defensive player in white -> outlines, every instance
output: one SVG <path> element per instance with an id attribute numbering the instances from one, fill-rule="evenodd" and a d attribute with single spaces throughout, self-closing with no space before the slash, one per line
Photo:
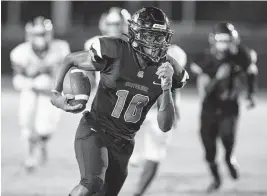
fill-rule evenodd
<path id="1" fill-rule="evenodd" d="M 123 36 L 123 34 L 127 35 L 128 31 L 128 21 L 131 17 L 130 13 L 125 9 L 124 9 L 117 7 L 111 7 L 108 11 L 108 12 L 102 14 L 100 19 L 99 22 L 99 30 L 101 31 L 102 35 L 102 36 L 121 37 Z M 86 72 L 89 77 L 91 84 L 95 91 L 95 88 L 96 90 L 100 79 L 100 73 L 98 72 L 93 71 L 93 72 L 88 71 Z M 91 46 L 95 41 L 95 40 L 99 38 L 101 36 L 96 36 L 94 37 L 89 39 L 85 42 L 84 46 L 84 50 L 89 50 Z M 95 96 L 91 96 L 89 97 L 93 97 Z"/>
<path id="2" fill-rule="evenodd" d="M 144 145 L 142 149 L 142 153 L 135 151 L 134 152 L 130 160 L 130 165 L 135 166 L 142 165 L 143 169 L 141 175 L 134 192 L 134 196 L 142 196 L 155 178 L 160 162 L 164 159 L 167 153 L 167 147 L 171 140 L 173 130 L 166 133 L 162 132 L 158 126 L 157 120 L 157 110 L 158 108 L 156 104 L 151 109 L 147 115 L 146 119 L 142 126 L 141 130 L 139 133 L 143 132 L 144 136 Z M 187 56 L 183 49 L 182 49 L 176 45 L 171 45 L 167 53 L 172 53 L 171 56 L 176 56 L 179 64 L 183 67 L 185 67 L 187 60 Z M 174 122 L 172 129 L 175 129 L 177 125 L 180 116 L 179 111 L 180 93 L 181 92 L 177 90 L 172 93 L 175 106 L 176 115 L 176 119 Z"/>
<path id="3" fill-rule="evenodd" d="M 26 41 L 13 49 L 10 54 L 10 58 L 14 72 L 13 83 L 16 90 L 20 91 L 20 101 L 18 114 L 21 131 L 21 137 L 26 150 L 25 165 L 26 171 L 31 171 L 41 163 L 45 163 L 47 159 L 46 143 L 55 129 L 60 116 L 60 110 L 52 106 L 50 102 L 50 92 L 52 87 L 52 83 L 55 71 L 61 64 L 64 57 L 70 53 L 69 45 L 66 41 L 53 39 L 53 26 L 50 20 L 42 17 L 38 17 L 33 20 L 33 22 L 27 22 L 25 29 Z"/>

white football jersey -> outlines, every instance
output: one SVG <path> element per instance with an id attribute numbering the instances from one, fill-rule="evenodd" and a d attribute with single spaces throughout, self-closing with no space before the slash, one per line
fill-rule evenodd
<path id="1" fill-rule="evenodd" d="M 185 67 L 187 62 L 187 56 L 183 49 L 182 49 L 178 46 L 173 44 L 173 45 L 170 46 L 167 51 L 167 55 L 171 56 L 172 58 L 176 60 L 176 61 L 180 66 Z"/>
<path id="2" fill-rule="evenodd" d="M 30 42 L 25 42 L 19 45 L 12 50 L 10 54 L 10 58 L 11 62 L 17 66 L 18 66 L 27 72 L 27 69 L 31 69 L 32 66 L 46 66 L 51 67 L 51 69 L 57 68 L 62 62 L 65 57 L 70 53 L 70 49 L 69 45 L 66 41 L 60 40 L 53 40 L 49 48 L 47 55 L 42 59 L 37 56 L 33 50 Z"/>

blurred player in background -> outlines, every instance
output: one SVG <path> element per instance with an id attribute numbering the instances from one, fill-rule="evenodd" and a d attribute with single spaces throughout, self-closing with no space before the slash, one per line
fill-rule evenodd
<path id="1" fill-rule="evenodd" d="M 99 28 L 102 34 L 102 36 L 108 36 L 115 37 L 119 38 L 123 36 L 123 34 L 127 35 L 128 33 L 128 22 L 131 18 L 131 16 L 129 12 L 125 9 L 124 9 L 117 7 L 111 7 L 108 12 L 102 14 L 99 23 Z M 100 74 L 99 72 L 91 71 L 86 71 L 87 75 L 88 75 L 91 82 L 92 89 L 96 89 L 98 85 L 100 78 Z M 89 39 L 85 42 L 84 46 L 84 50 L 89 50 L 93 42 L 101 36 L 96 36 L 94 37 Z"/>
<path id="2" fill-rule="evenodd" d="M 160 9 L 153 7 L 146 7 L 139 10 L 134 14 L 129 22 L 129 35 L 127 40 L 113 37 L 100 37 L 94 41 L 89 50 L 73 53 L 67 56 L 56 78 L 55 87 L 52 93 L 52 103 L 57 107 L 69 112 L 78 112 L 83 106 L 80 104 L 72 106 L 68 103 L 68 97 L 61 94 L 64 78 L 69 69 L 74 66 L 89 71 L 100 71 L 101 76 L 98 88 L 90 111 L 84 112 L 76 133 L 75 142 L 75 150 L 76 156 L 79 166 L 81 177 L 80 183 L 74 188 L 70 194 L 72 196 L 89 196 L 97 194 L 109 196 L 117 196 L 127 176 L 128 161 L 133 151 L 135 134 L 139 129 L 145 118 L 147 113 L 155 102 L 159 101 L 159 108 L 157 118 L 160 129 L 164 132 L 170 131 L 175 117 L 175 111 L 171 91 L 177 88 L 182 88 L 188 79 L 188 75 L 184 68 L 177 63 L 176 56 L 172 56 L 168 48 L 170 45 L 172 34 L 169 21 L 165 13 Z"/>
<path id="3" fill-rule="evenodd" d="M 156 122 L 157 117 L 157 111 L 159 107 L 156 103 L 149 112 L 145 121 L 141 129 L 144 133 L 144 145 L 142 148 L 142 153 L 134 152 L 130 160 L 130 164 L 133 166 L 139 166 L 141 160 L 142 162 L 143 170 L 136 188 L 134 192 L 134 196 L 140 196 L 144 194 L 149 186 L 155 178 L 160 162 L 165 158 L 167 152 L 167 148 L 172 136 L 172 131 L 165 133 L 161 131 Z M 187 60 L 187 56 L 185 52 L 179 47 L 173 44 L 170 48 L 175 48 L 173 56 L 175 56 L 177 62 L 180 66 L 185 67 Z M 177 126 L 180 115 L 178 106 L 180 102 L 180 92 L 181 91 L 177 90 L 172 92 L 172 96 L 174 101 L 175 111 L 175 120 L 173 126 L 174 130 Z"/>
<path id="4" fill-rule="evenodd" d="M 13 49 L 10 54 L 10 58 L 14 72 L 13 84 L 16 90 L 20 91 L 19 118 L 19 122 L 21 130 L 21 136 L 26 149 L 26 155 L 25 166 L 28 171 L 32 171 L 39 163 L 45 163 L 47 159 L 47 155 L 46 144 L 55 129 L 60 116 L 60 110 L 52 106 L 50 102 L 50 94 L 55 71 L 61 64 L 64 57 L 70 53 L 69 44 L 65 41 L 53 39 L 53 26 L 50 20 L 42 17 L 37 17 L 32 22 L 28 22 L 25 27 L 26 41 Z"/>
<path id="5" fill-rule="evenodd" d="M 233 150 L 235 141 L 237 123 L 239 116 L 239 105 L 238 100 L 241 89 L 241 79 L 243 75 L 246 76 L 247 86 L 248 91 L 247 92 L 248 108 L 253 108 L 255 105 L 254 97 L 255 87 L 255 80 L 258 70 L 256 65 L 257 59 L 257 55 L 255 51 L 241 44 L 239 34 L 232 24 L 223 22 L 214 26 L 213 31 L 209 36 L 210 47 L 198 60 L 191 64 L 191 71 L 197 75 L 197 85 L 202 101 L 201 124 L 200 131 L 203 144 L 204 143 L 206 160 L 209 166 L 212 175 L 214 179 L 206 191 L 210 192 L 218 189 L 221 184 L 221 178 L 218 167 L 218 164 L 215 159 L 216 155 L 216 142 L 219 135 L 225 149 L 225 160 L 230 172 L 231 177 L 236 180 L 239 178 L 239 173 L 236 160 L 233 154 Z"/>

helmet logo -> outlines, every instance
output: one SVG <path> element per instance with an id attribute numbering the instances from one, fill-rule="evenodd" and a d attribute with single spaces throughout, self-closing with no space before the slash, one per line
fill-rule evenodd
<path id="1" fill-rule="evenodd" d="M 167 26 L 166 28 L 166 25 L 154 24 L 152 28 L 156 28 L 166 30 Z"/>
<path id="2" fill-rule="evenodd" d="M 142 78 L 144 77 L 144 71 L 138 71 L 137 76 L 137 77 Z"/>
<path id="3" fill-rule="evenodd" d="M 143 8 L 139 10 L 140 13 L 146 11 L 146 8 Z"/>

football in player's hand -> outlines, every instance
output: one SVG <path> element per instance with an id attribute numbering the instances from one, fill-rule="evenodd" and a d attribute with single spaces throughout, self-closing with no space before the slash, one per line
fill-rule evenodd
<path id="1" fill-rule="evenodd" d="M 89 98 L 91 91 L 91 86 L 90 81 L 88 77 L 84 71 L 76 68 L 71 68 L 67 74 L 66 74 L 63 85 L 63 91 L 64 95 L 65 95 L 69 94 L 74 96 L 74 99 L 70 100 L 69 99 L 69 104 L 73 106 L 74 105 L 81 104 L 83 105 L 83 109 L 82 107 L 81 111 L 85 109 L 86 108 L 86 104 Z"/>

